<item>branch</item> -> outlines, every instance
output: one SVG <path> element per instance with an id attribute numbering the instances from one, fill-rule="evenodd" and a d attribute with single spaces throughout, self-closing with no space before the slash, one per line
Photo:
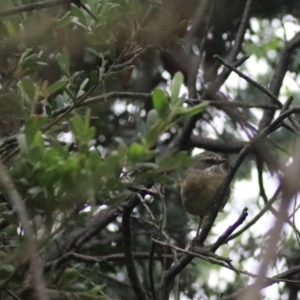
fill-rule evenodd
<path id="1" fill-rule="evenodd" d="M 237 274 L 241 274 L 246 275 L 253 278 L 257 278 L 259 276 L 258 275 L 245 271 L 237 269 L 232 265 L 231 260 L 230 258 L 223 257 L 215 254 L 208 249 L 209 248 L 197 247 L 196 250 L 198 252 L 194 252 L 177 247 L 176 246 L 165 243 L 158 240 L 153 239 L 155 242 L 165 247 L 168 247 L 182 253 L 188 254 L 195 257 L 209 262 L 210 263 L 218 265 L 233 271 L 237 273 Z M 281 278 L 275 278 L 276 276 L 274 277 L 264 277 L 265 280 L 276 283 L 283 282 L 297 283 L 300 281 L 294 280 L 289 280 Z"/>
<path id="2" fill-rule="evenodd" d="M 94 295 L 90 293 L 86 292 L 75 292 L 63 291 L 51 289 L 46 289 L 47 294 L 48 294 L 51 299 L 52 300 L 75 300 L 79 299 L 100 300 L 107 300 L 107 296 L 104 296 Z M 23 300 L 25 299 L 30 300 L 37 300 L 36 295 L 34 291 L 31 287 L 26 287 L 18 290 L 14 290 L 14 296 L 16 296 Z M 19 299 L 9 295 L 11 296 L 6 296 L 1 298 L 1 299 L 6 300 L 14 300 Z"/>
<path id="3" fill-rule="evenodd" d="M 85 100 L 80 103 L 77 103 L 76 108 L 87 106 L 92 104 L 111 99 L 120 98 L 137 99 L 152 100 L 152 94 L 148 93 L 123 92 L 111 92 L 99 96 L 91 97 Z M 189 98 L 184 100 L 188 104 L 194 105 L 202 103 L 203 101 L 207 101 L 211 106 L 219 108 L 220 107 L 230 107 L 253 108 L 259 108 L 272 110 L 274 109 L 278 109 L 278 106 L 263 103 L 251 104 L 245 103 L 240 101 L 230 102 L 223 102 L 210 100 L 206 100 L 192 99 Z M 64 107 L 56 110 L 52 112 L 52 117 L 55 117 L 63 113 L 69 109 L 73 105 L 67 105 Z"/>
<path id="4" fill-rule="evenodd" d="M 174 144 L 174 153 L 178 149 L 182 149 L 186 143 L 190 136 L 195 126 L 196 121 L 198 120 L 199 116 L 197 115 L 190 118 L 185 124 L 181 133 L 175 141 Z M 248 0 L 246 4 L 241 23 L 239 28 L 236 42 L 230 55 L 231 58 L 234 58 L 237 54 L 238 49 L 239 49 L 243 39 L 242 34 L 246 29 L 246 25 L 248 21 L 250 12 L 251 0 Z M 218 91 L 225 81 L 229 75 L 228 71 L 225 77 L 223 73 L 219 74 L 208 90 L 205 91 L 203 96 L 204 100 L 208 96 L 214 94 Z"/>
<path id="5" fill-rule="evenodd" d="M 201 62 L 203 54 L 203 50 L 211 22 L 216 1 L 214 0 L 206 0 L 204 1 L 200 1 L 196 12 L 192 22 L 190 30 L 188 31 L 187 44 L 188 48 L 186 51 L 190 54 L 190 58 L 188 71 L 186 80 L 189 97 L 197 98 L 197 87 L 196 89 L 197 76 Z M 199 55 L 194 54 L 193 46 L 196 44 L 198 44 L 199 51 Z M 197 37 L 198 43 L 195 43 Z"/>
<path id="6" fill-rule="evenodd" d="M 283 82 L 284 78 L 289 66 L 290 59 L 293 53 L 296 49 L 296 48 L 300 46 L 300 33 L 297 33 L 285 46 L 281 52 L 278 62 L 276 63 L 276 67 L 274 73 L 272 77 L 269 85 L 269 89 L 274 95 L 278 95 Z M 274 116 L 275 111 L 267 111 L 269 112 L 265 112 L 260 122 L 259 127 L 259 128 L 263 128 L 270 124 L 270 123 Z"/>
<path id="7" fill-rule="evenodd" d="M 228 227 L 228 228 L 217 240 L 210 248 L 211 251 L 214 252 L 223 244 L 225 243 L 225 242 L 238 227 L 244 222 L 248 215 L 248 208 L 244 208 L 240 216 L 236 222 L 232 225 Z"/>
<path id="8" fill-rule="evenodd" d="M 283 280 L 299 273 L 300 273 L 300 265 L 299 265 L 292 267 L 288 270 L 284 272 L 278 274 L 274 276 L 269 279 L 265 279 L 263 284 L 263 288 L 273 285 L 274 283 L 278 283 L 278 280 Z M 236 299 L 246 291 L 252 291 L 254 287 L 254 283 L 253 285 L 248 286 L 245 288 L 243 288 L 230 295 L 226 296 L 224 296 L 217 300 L 225 300 Z"/>
<path id="9" fill-rule="evenodd" d="M 231 70 L 238 74 L 239 76 L 247 81 L 260 90 L 271 99 L 273 100 L 278 107 L 282 109 L 283 105 L 277 97 L 271 90 L 264 87 L 252 79 L 247 76 L 243 73 L 228 63 L 219 56 L 214 54 L 214 58 L 221 62 L 224 65 Z M 292 118 L 290 118 L 291 123 L 293 124 L 297 131 L 299 131 L 300 130 L 300 126 L 297 121 Z M 267 127 L 262 125 L 262 120 L 260 124 L 260 129 L 265 127 Z M 270 110 L 270 113 L 273 114 L 275 112 Z M 299 35 L 299 44 L 300 42 L 300 33 Z M 267 122 L 266 125 L 270 124 L 270 122 Z M 272 119 L 273 118 L 269 119 L 272 120 Z"/>
<path id="10" fill-rule="evenodd" d="M 132 245 L 131 224 L 130 222 L 131 214 L 134 208 L 138 205 L 140 201 L 137 196 L 134 196 L 129 200 L 128 204 L 124 206 L 123 213 L 122 223 L 123 235 L 123 242 L 125 262 L 128 276 L 134 292 L 138 300 L 147 300 L 148 298 L 146 294 L 141 285 L 140 280 L 137 273 L 134 260 Z"/>
<path id="11" fill-rule="evenodd" d="M 100 96 L 91 97 L 85 100 L 78 104 L 77 104 L 76 108 L 79 107 L 87 106 L 98 102 L 110 99 L 119 98 L 141 98 L 147 100 L 152 99 L 152 94 L 146 93 L 123 92 L 109 92 L 111 93 L 107 93 Z M 72 105 L 68 105 L 64 107 L 56 110 L 52 113 L 52 116 L 55 117 L 63 113 L 69 109 Z"/>
<path id="12" fill-rule="evenodd" d="M 226 263 L 231 262 L 231 259 L 227 258 L 217 255 L 211 251 L 210 250 L 210 249 L 202 247 L 197 247 L 197 251 L 192 251 L 183 249 L 178 247 L 161 241 L 153 238 L 152 239 L 154 242 L 163 246 L 166 247 L 176 250 L 176 251 L 190 255 L 194 257 L 197 257 L 204 260 L 214 263 L 218 260 L 226 262 Z M 212 260 L 208 258 L 213 258 L 214 260 Z"/>
<path id="13" fill-rule="evenodd" d="M 64 237 L 63 243 L 60 248 L 67 252 L 73 249 L 79 249 L 88 241 L 94 236 L 98 234 L 103 229 L 114 220 L 115 220 L 122 210 L 123 206 L 119 205 L 120 206 L 110 207 L 108 209 L 102 210 L 91 219 L 88 223 L 85 228 L 81 229 L 76 229 L 68 235 L 69 240 L 65 241 Z"/>
<path id="14" fill-rule="evenodd" d="M 260 219 L 272 206 L 277 199 L 281 191 L 281 186 L 279 186 L 275 192 L 272 198 L 268 201 L 263 209 L 251 220 L 242 228 L 237 232 L 228 238 L 224 243 L 226 243 L 231 240 L 236 238 L 236 237 L 240 235 L 248 229 Z"/>
<path id="15" fill-rule="evenodd" d="M 243 13 L 242 19 L 238 30 L 234 44 L 228 56 L 228 61 L 233 63 L 237 56 L 241 48 L 247 28 L 250 16 L 250 11 L 252 3 L 252 0 L 247 0 Z"/>
<path id="16" fill-rule="evenodd" d="M 165 228 L 166 220 L 166 206 L 164 194 L 164 191 L 162 191 L 163 187 L 159 186 L 160 187 L 156 187 L 157 193 L 159 197 L 161 203 L 160 216 L 159 229 L 158 227 L 157 239 L 160 240 Z M 155 244 L 152 239 L 151 247 L 149 255 L 149 266 L 148 264 L 149 270 L 149 277 L 151 292 L 152 296 L 152 300 L 156 300 L 155 286 L 153 272 L 154 252 L 155 252 L 156 244 Z"/>
<path id="17" fill-rule="evenodd" d="M 220 62 L 229 69 L 237 74 L 242 78 L 246 80 L 246 81 L 250 83 L 254 86 L 272 99 L 280 109 L 283 105 L 282 104 L 276 96 L 268 89 L 264 87 L 258 83 L 254 80 L 249 77 L 239 70 L 231 65 L 231 64 L 227 62 L 219 56 L 218 55 L 214 55 L 214 58 Z"/>
<path id="18" fill-rule="evenodd" d="M 211 139 L 200 136 L 196 136 L 192 135 L 190 143 L 191 143 L 191 147 L 194 147 L 203 148 L 210 151 L 228 153 L 238 153 L 242 150 L 246 143 L 247 142 L 235 141 L 231 141 L 229 142 Z"/>
<path id="19" fill-rule="evenodd" d="M 5 9 L 1 11 L 0 12 L 0 18 L 1 18 L 12 15 L 28 11 L 37 10 L 45 8 L 50 7 L 72 3 L 75 1 L 73 0 L 48 0 L 50 1 L 45 1 L 28 4 L 22 5 L 16 7 Z"/>
<path id="20" fill-rule="evenodd" d="M 0 181 L 7 193 L 11 205 L 17 213 L 23 229 L 26 239 L 28 243 L 28 250 L 31 262 L 31 266 L 33 275 L 33 281 L 38 299 L 43 300 L 47 300 L 49 298 L 46 292 L 46 287 L 45 283 L 43 279 L 43 272 L 37 248 L 36 242 L 35 235 L 33 230 L 23 201 L 21 197 L 16 189 L 7 169 L 4 165 L 0 163 Z M 6 283 L 7 284 L 10 277 L 0 284 L 3 289 Z"/>
<path id="21" fill-rule="evenodd" d="M 252 0 L 247 0 L 240 25 L 238 30 L 234 44 L 230 51 L 230 52 L 227 58 L 228 62 L 233 63 L 234 63 L 235 60 L 241 48 L 247 28 L 250 16 L 250 9 L 252 4 Z M 214 89 L 219 89 L 229 76 L 231 72 L 227 70 L 229 69 L 224 68 L 214 84 L 215 85 Z"/>
<path id="22" fill-rule="evenodd" d="M 49 271 L 53 266 L 57 266 L 70 260 L 75 260 L 93 264 L 96 263 L 106 262 L 113 261 L 124 261 L 125 258 L 124 253 L 119 253 L 101 256 L 94 256 L 86 255 L 74 252 L 69 252 L 64 254 L 60 257 L 48 263 L 44 266 L 45 271 Z M 149 259 L 149 253 L 147 252 L 134 252 L 133 255 L 135 259 Z M 161 256 L 167 258 L 171 258 L 174 256 L 171 254 L 154 254 L 153 257 L 156 260 L 160 260 Z"/>

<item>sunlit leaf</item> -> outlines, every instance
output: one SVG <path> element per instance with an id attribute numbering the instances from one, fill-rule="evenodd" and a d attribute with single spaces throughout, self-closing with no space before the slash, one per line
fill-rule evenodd
<path id="1" fill-rule="evenodd" d="M 179 96 L 180 89 L 183 83 L 184 78 L 183 77 L 182 73 L 178 72 L 174 75 L 171 86 L 171 100 L 173 104 L 176 104 Z"/>

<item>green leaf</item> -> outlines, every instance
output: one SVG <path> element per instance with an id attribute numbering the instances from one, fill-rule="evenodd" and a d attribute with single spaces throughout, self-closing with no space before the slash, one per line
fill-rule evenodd
<path id="1" fill-rule="evenodd" d="M 75 96 L 73 91 L 70 90 L 69 87 L 67 87 L 64 89 L 64 93 L 71 99 L 69 100 L 73 100 Z"/>
<path id="2" fill-rule="evenodd" d="M 118 155 L 121 157 L 127 154 L 128 150 L 128 148 L 126 144 L 125 145 L 124 140 L 118 137 L 116 137 L 115 140 L 118 144 Z"/>
<path id="3" fill-rule="evenodd" d="M 153 109 L 149 111 L 147 117 L 146 125 L 148 130 L 156 124 L 159 119 L 159 115 L 157 111 L 158 110 Z"/>
<path id="4" fill-rule="evenodd" d="M 47 87 L 47 89 L 46 89 L 48 94 L 50 95 L 61 89 L 66 86 L 67 82 L 68 84 L 68 79 L 66 78 L 64 78 L 60 80 Z"/>
<path id="5" fill-rule="evenodd" d="M 89 82 L 89 78 L 86 78 L 81 84 L 79 90 L 84 90 L 84 89 L 88 83 Z"/>
<path id="6" fill-rule="evenodd" d="M 105 285 L 98 285 L 94 286 L 89 292 L 92 294 L 95 294 L 102 293 L 104 288 L 105 288 Z"/>
<path id="7" fill-rule="evenodd" d="M 173 104 L 177 104 L 177 101 L 178 99 L 181 86 L 183 84 L 184 78 L 182 74 L 183 73 L 178 72 L 174 75 L 173 80 L 171 86 L 171 100 Z"/>
<path id="8" fill-rule="evenodd" d="M 47 117 L 39 116 L 31 116 L 33 117 L 29 118 L 25 126 L 25 133 L 27 145 L 30 146 L 32 143 L 38 130 L 42 128 L 42 126 L 46 123 L 47 119 Z"/>
<path id="9" fill-rule="evenodd" d="M 23 78 L 21 82 L 21 87 L 24 93 L 27 95 L 28 99 L 33 101 L 35 96 L 35 87 L 33 81 L 27 76 Z"/>
<path id="10" fill-rule="evenodd" d="M 86 149 L 87 145 L 89 147 L 94 144 L 94 140 L 91 140 L 94 138 L 96 131 L 94 127 L 90 127 L 90 110 L 88 109 L 84 117 L 82 117 L 78 115 L 73 116 L 71 120 L 71 124 L 74 132 L 78 140 L 78 143 L 85 147 L 81 150 Z"/>
<path id="11" fill-rule="evenodd" d="M 83 136 L 84 134 L 84 123 L 82 117 L 81 117 L 78 115 L 74 115 L 72 119 L 71 120 L 73 128 L 73 129 L 75 133 L 79 138 Z"/>
<path id="12" fill-rule="evenodd" d="M 70 11 L 67 11 L 62 18 L 54 21 L 54 28 L 57 29 L 61 29 L 67 26 L 71 23 Z"/>
<path id="13" fill-rule="evenodd" d="M 56 56 L 56 58 L 61 69 L 64 72 L 68 75 L 69 75 L 70 63 L 70 59 L 69 54 L 66 48 L 64 47 L 62 51 L 62 53 L 58 53 Z"/>
<path id="14" fill-rule="evenodd" d="M 83 25 L 86 27 L 88 27 L 87 21 L 85 16 L 82 10 L 77 7 L 76 5 L 72 4 L 71 5 L 71 11 L 72 15 L 73 15 L 78 18 L 78 21 Z"/>
<path id="15" fill-rule="evenodd" d="M 84 117 L 84 126 L 86 127 L 84 127 L 86 130 L 89 129 L 90 124 L 90 120 L 91 110 L 89 109 L 87 109 Z"/>
<path id="16" fill-rule="evenodd" d="M 43 151 L 45 150 L 44 138 L 43 140 L 42 132 L 41 131 L 37 131 L 34 138 L 34 145 L 38 146 L 42 152 Z"/>
<path id="17" fill-rule="evenodd" d="M 197 105 L 192 107 L 186 108 L 180 107 L 182 108 L 178 108 L 175 110 L 175 114 L 176 114 L 184 116 L 192 116 L 198 114 L 202 112 L 209 106 L 209 102 L 207 101 L 205 101 Z"/>
<path id="18" fill-rule="evenodd" d="M 141 158 L 145 157 L 145 153 L 146 155 L 148 150 L 146 146 L 147 145 L 144 145 L 133 142 L 130 146 L 129 151 L 129 157 L 134 160 L 137 159 L 143 159 Z"/>
<path id="19" fill-rule="evenodd" d="M 9 20 L 8 19 L 5 23 L 7 31 L 11 37 L 12 36 L 13 36 L 17 34 L 17 32 L 13 23 Z"/>
<path id="20" fill-rule="evenodd" d="M 154 91 L 152 99 L 154 107 L 157 111 L 160 117 L 164 118 L 168 116 L 169 110 L 169 104 L 168 99 L 164 91 L 159 88 L 156 88 Z"/>
<path id="21" fill-rule="evenodd" d="M 66 268 L 63 273 L 59 280 L 58 285 L 59 287 L 66 286 L 76 281 L 80 275 L 80 273 L 78 269 L 72 268 Z"/>

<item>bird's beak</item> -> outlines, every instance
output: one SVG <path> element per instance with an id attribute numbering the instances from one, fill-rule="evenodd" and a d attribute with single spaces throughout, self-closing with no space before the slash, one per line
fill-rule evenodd
<path id="1" fill-rule="evenodd" d="M 215 165 L 216 163 L 218 165 L 223 163 L 227 161 L 227 159 L 219 159 L 215 161 Z"/>

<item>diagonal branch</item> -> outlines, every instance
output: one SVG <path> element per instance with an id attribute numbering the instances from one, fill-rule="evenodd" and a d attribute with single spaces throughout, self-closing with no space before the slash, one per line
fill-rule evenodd
<path id="1" fill-rule="evenodd" d="M 0 182 L 3 186 L 8 194 L 8 198 L 11 203 L 11 206 L 15 208 L 22 226 L 26 238 L 28 243 L 28 249 L 30 257 L 35 289 L 37 296 L 39 300 L 45 300 L 49 299 L 46 291 L 46 287 L 45 283 L 43 279 L 43 272 L 37 248 L 34 232 L 30 223 L 29 219 L 24 202 L 16 189 L 7 169 L 4 165 L 0 163 Z"/>
<path id="2" fill-rule="evenodd" d="M 270 82 L 269 86 L 269 90 L 276 96 L 278 96 L 281 87 L 286 73 L 288 69 L 291 57 L 293 53 L 300 45 L 300 33 L 298 33 L 288 42 L 287 42 L 285 46 L 281 52 L 278 62 L 276 63 L 276 67 L 273 75 Z M 259 128 L 263 128 L 270 124 L 270 123 L 274 117 L 275 111 L 271 111 L 265 112 L 259 124 Z M 269 97 L 269 101 L 275 99 Z"/>
<path id="3" fill-rule="evenodd" d="M 10 8 L 0 11 L 0 18 L 28 11 L 37 10 L 50 7 L 67 4 L 72 3 L 75 1 L 73 0 L 50 0 L 48 1 L 44 1 L 33 3 L 22 5 L 15 7 Z"/>

